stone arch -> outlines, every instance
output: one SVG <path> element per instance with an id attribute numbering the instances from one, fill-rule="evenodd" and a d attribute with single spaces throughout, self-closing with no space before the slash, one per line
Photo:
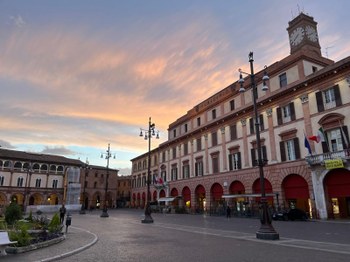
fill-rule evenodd
<path id="1" fill-rule="evenodd" d="M 328 217 L 335 218 L 346 218 L 350 217 L 350 171 L 344 168 L 334 169 L 327 173 L 323 180 L 323 184 L 325 195 Z"/>
<path id="2" fill-rule="evenodd" d="M 22 170 L 23 165 L 22 164 L 20 161 L 16 161 L 14 164 L 14 170 Z"/>
<path id="3" fill-rule="evenodd" d="M 59 199 L 58 195 L 56 193 L 52 193 L 48 195 L 48 204 L 51 205 L 58 205 Z"/>
<path id="4" fill-rule="evenodd" d="M 38 193 L 36 193 L 32 194 L 29 198 L 29 205 L 42 205 L 46 204 L 46 200 L 42 194 Z"/>
<path id="5" fill-rule="evenodd" d="M 47 173 L 48 169 L 48 165 L 46 164 L 42 164 L 40 168 L 40 172 L 43 173 Z"/>
<path id="6" fill-rule="evenodd" d="M 170 196 L 174 197 L 178 196 L 178 190 L 176 188 L 172 188 L 170 194 Z"/>
<path id="7" fill-rule="evenodd" d="M 191 208 L 191 191 L 189 187 L 187 186 L 185 186 L 182 190 L 182 195 L 184 203 L 187 208 Z"/>
<path id="8" fill-rule="evenodd" d="M 56 173 L 57 168 L 56 165 L 50 165 L 50 172 L 55 173 Z"/>
<path id="9" fill-rule="evenodd" d="M 245 192 L 245 188 L 244 184 L 240 181 L 238 180 L 233 181 L 230 185 L 229 190 L 230 195 L 231 194 L 244 194 Z"/>
<path id="10" fill-rule="evenodd" d="M 219 214 L 223 213 L 224 211 L 224 201 L 222 197 L 223 193 L 223 188 L 220 183 L 215 183 L 211 186 L 210 193 L 211 200 L 210 203 L 210 213 Z"/>
<path id="11" fill-rule="evenodd" d="M 7 203 L 7 198 L 5 194 L 1 192 L 0 193 L 0 208 L 5 206 L 9 203 Z"/>
<path id="12" fill-rule="evenodd" d="M 92 202 L 90 204 L 90 209 L 95 209 L 95 208 L 99 209 L 101 207 L 103 199 L 100 192 L 98 191 L 94 193 L 92 198 Z"/>
<path id="13" fill-rule="evenodd" d="M 153 201 L 156 201 L 157 199 L 157 192 L 155 189 L 152 194 L 153 198 Z"/>
<path id="14" fill-rule="evenodd" d="M 290 174 L 283 179 L 282 184 L 282 190 L 284 195 L 285 203 L 285 207 L 294 208 L 298 208 L 304 210 L 305 212 L 309 212 L 311 207 L 310 208 L 309 201 L 310 197 L 309 192 L 309 187 L 306 180 L 301 176 L 298 174 Z"/>
<path id="15" fill-rule="evenodd" d="M 260 194 L 261 192 L 260 178 L 259 178 L 255 180 L 252 186 L 252 192 L 255 194 Z M 269 194 L 273 193 L 272 185 L 270 181 L 268 179 L 264 178 L 265 192 L 265 194 Z M 273 196 L 268 196 L 267 199 L 269 205 L 273 206 Z M 256 203 L 259 203 L 260 201 L 260 197 L 256 197 L 255 200 Z"/>
<path id="16" fill-rule="evenodd" d="M 39 172 L 40 168 L 40 165 L 38 163 L 34 163 L 32 167 L 33 171 L 38 172 Z"/>
<path id="17" fill-rule="evenodd" d="M 206 191 L 204 186 L 200 184 L 196 186 L 195 191 L 195 208 L 197 213 L 201 213 L 205 211 L 206 207 Z"/>

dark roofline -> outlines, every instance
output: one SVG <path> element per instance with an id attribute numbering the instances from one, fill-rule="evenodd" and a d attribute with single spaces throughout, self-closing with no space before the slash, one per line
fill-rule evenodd
<path id="1" fill-rule="evenodd" d="M 54 155 L 37 153 L 32 152 L 28 152 L 13 150 L 0 148 L 0 158 L 12 160 L 24 161 L 37 162 L 51 163 L 67 165 L 79 166 L 83 166 L 86 164 L 85 163 L 79 160 L 67 158 L 63 156 Z"/>

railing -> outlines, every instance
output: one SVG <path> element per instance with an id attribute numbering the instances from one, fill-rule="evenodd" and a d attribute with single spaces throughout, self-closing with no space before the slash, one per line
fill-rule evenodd
<path id="1" fill-rule="evenodd" d="M 324 161 L 326 160 L 339 159 L 346 160 L 350 160 L 350 149 L 345 149 L 341 151 L 332 152 L 316 155 L 307 156 L 305 159 L 306 161 L 310 166 L 315 165 L 324 165 Z"/>

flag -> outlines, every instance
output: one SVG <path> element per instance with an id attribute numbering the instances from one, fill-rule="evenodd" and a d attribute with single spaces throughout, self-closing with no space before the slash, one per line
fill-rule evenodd
<path id="1" fill-rule="evenodd" d="M 347 137 L 344 131 L 342 126 L 341 125 L 340 120 L 339 123 L 339 127 L 341 132 L 342 140 L 343 142 L 344 140 L 345 146 L 343 146 L 345 150 L 346 149 L 349 148 L 349 142 Z"/>
<path id="2" fill-rule="evenodd" d="M 321 126 L 317 132 L 317 134 L 309 137 L 309 139 L 314 141 L 318 143 L 321 141 L 321 142 L 325 142 L 326 141 L 325 138 L 324 132 L 322 127 Z"/>
<path id="3" fill-rule="evenodd" d="M 310 145 L 308 140 L 305 134 L 304 135 L 305 139 L 304 140 L 304 144 L 305 148 L 309 149 L 308 150 L 309 155 L 312 155 L 312 153 Z"/>

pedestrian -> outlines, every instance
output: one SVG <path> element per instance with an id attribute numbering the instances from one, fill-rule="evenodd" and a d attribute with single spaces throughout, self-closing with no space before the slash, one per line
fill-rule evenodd
<path id="1" fill-rule="evenodd" d="M 229 206 L 227 206 L 226 213 L 226 217 L 229 218 L 231 217 L 231 210 Z"/>
<path id="2" fill-rule="evenodd" d="M 59 211 L 60 213 L 60 223 L 63 224 L 64 218 L 66 213 L 66 209 L 64 204 L 63 203 Z"/>

